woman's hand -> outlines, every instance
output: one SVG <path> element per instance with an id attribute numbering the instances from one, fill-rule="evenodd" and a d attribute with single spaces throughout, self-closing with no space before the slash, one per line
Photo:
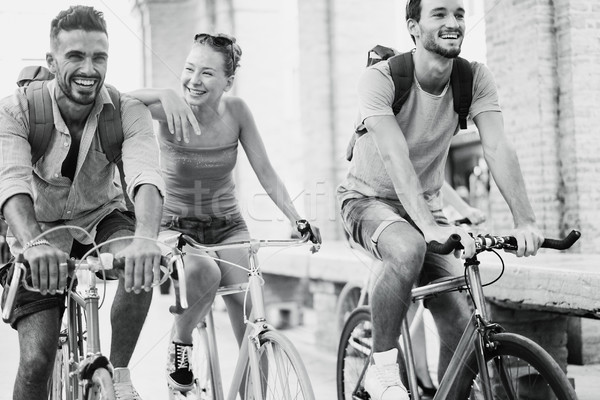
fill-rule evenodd
<path id="1" fill-rule="evenodd" d="M 168 127 L 170 133 L 175 135 L 175 140 L 180 141 L 183 139 L 185 143 L 189 143 L 192 132 L 197 135 L 201 134 L 200 126 L 193 112 L 190 107 L 181 96 L 171 89 L 166 89 L 160 93 L 160 101 L 164 110 Z"/>

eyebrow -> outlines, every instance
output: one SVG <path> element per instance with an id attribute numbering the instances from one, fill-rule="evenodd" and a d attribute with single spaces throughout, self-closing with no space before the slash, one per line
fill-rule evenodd
<path id="1" fill-rule="evenodd" d="M 431 10 L 430 13 L 433 13 L 443 11 L 447 11 L 447 8 L 443 7 L 438 7 Z M 461 7 L 460 7 L 455 10 L 459 12 L 465 13 L 465 10 Z"/>

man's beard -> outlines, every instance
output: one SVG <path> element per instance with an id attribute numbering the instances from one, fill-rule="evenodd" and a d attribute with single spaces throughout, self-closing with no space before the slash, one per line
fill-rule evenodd
<path id="1" fill-rule="evenodd" d="M 93 96 L 75 96 L 76 91 L 74 90 L 72 86 L 68 86 L 63 79 L 59 79 L 57 75 L 57 82 L 59 87 L 63 93 L 68 99 L 77 104 L 82 105 L 89 105 L 94 103 L 97 96 L 101 87 L 100 84 L 94 93 Z"/>
<path id="2" fill-rule="evenodd" d="M 432 34 L 427 34 L 423 43 L 425 49 L 446 58 L 452 59 L 458 57 L 461 51 L 461 46 L 451 48 L 447 49 L 441 46 L 436 42 Z"/>

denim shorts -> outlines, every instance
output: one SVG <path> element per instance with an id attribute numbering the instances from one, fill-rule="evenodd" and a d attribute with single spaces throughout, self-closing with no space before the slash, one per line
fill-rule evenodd
<path id="1" fill-rule="evenodd" d="M 65 298 L 66 294 L 44 295 L 37 292 L 28 291 L 21 284 L 16 294 L 15 299 L 14 306 L 11 318 L 8 322 L 12 327 L 16 329 L 16 325 L 19 319 L 37 312 L 57 307 L 61 309 L 61 316 L 65 308 Z M 135 219 L 133 213 L 114 210 L 98 223 L 95 239 L 96 243 L 101 243 L 109 239 L 116 233 L 123 230 L 129 230 L 133 234 L 135 231 Z M 8 288 L 13 272 L 13 265 L 11 261 L 0 269 L 0 283 L 4 288 L 2 299 L 2 306 L 3 308 L 8 292 Z M 78 242 L 74 241 L 70 254 L 71 257 L 81 258 L 93 245 L 85 245 Z"/>
<path id="2" fill-rule="evenodd" d="M 399 201 L 372 197 L 363 197 L 345 200 L 341 208 L 342 221 L 345 229 L 351 239 L 362 247 L 374 257 L 381 260 L 382 258 L 377 246 L 380 235 L 388 227 L 394 223 L 403 223 L 411 225 L 414 229 L 420 233 L 419 229 L 405 210 Z M 421 285 L 437 279 L 463 274 L 463 269 L 461 262 L 452 255 L 440 255 L 426 251 L 424 264 L 419 281 Z M 437 225 L 449 225 L 448 221 L 441 209 L 432 212 Z"/>
<path id="3" fill-rule="evenodd" d="M 232 214 L 221 216 L 209 216 L 187 217 L 167 216 L 163 217 L 162 224 L 162 230 L 165 231 L 169 230 L 187 234 L 195 240 L 206 245 L 218 244 L 223 242 L 235 235 L 244 235 L 249 237 L 249 232 L 245 221 L 240 213 L 232 213 Z"/>

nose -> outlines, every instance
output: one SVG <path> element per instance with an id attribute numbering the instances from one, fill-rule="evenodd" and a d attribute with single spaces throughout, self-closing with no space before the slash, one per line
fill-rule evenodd
<path id="1" fill-rule="evenodd" d="M 92 59 L 88 57 L 85 57 L 82 62 L 80 68 L 81 72 L 86 74 L 91 75 L 94 73 L 94 65 Z"/>
<path id="2" fill-rule="evenodd" d="M 451 14 L 447 17 L 445 25 L 449 28 L 459 28 L 460 25 L 457 19 L 454 15 Z"/>

